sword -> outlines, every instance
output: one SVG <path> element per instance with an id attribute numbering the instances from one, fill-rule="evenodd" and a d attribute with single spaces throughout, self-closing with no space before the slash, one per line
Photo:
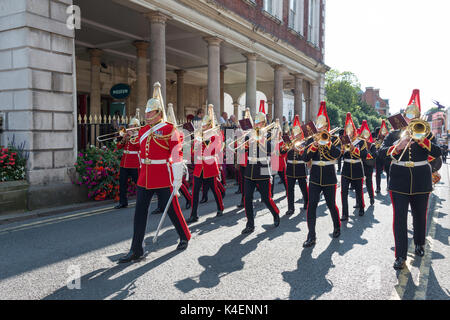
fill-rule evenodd
<path id="1" fill-rule="evenodd" d="M 165 209 L 161 218 L 155 234 L 152 241 L 154 243 L 156 243 L 158 235 L 164 221 L 171 203 L 175 194 L 176 194 L 178 190 L 174 189 L 166 205 Z"/>

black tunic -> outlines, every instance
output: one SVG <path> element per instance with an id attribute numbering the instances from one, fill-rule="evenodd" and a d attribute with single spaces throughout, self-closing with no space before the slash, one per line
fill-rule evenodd
<path id="1" fill-rule="evenodd" d="M 345 159 L 353 159 L 351 160 L 365 159 L 367 156 L 367 150 L 364 146 L 364 141 L 360 141 L 353 151 L 353 152 L 346 151 L 342 156 L 344 160 L 342 171 L 341 175 L 349 179 L 353 180 L 362 179 L 364 176 L 364 171 L 362 162 L 358 162 L 354 163 L 345 162 Z M 359 155 L 354 151 L 359 149 Z"/>
<path id="2" fill-rule="evenodd" d="M 340 139 L 333 136 L 332 139 L 332 143 L 329 150 L 327 146 L 319 146 L 317 151 L 313 152 L 311 149 L 312 146 L 308 147 L 308 150 L 304 152 L 303 156 L 303 160 L 307 162 L 311 160 L 316 161 L 331 161 L 335 160 L 339 158 L 341 153 L 340 148 Z M 311 168 L 310 177 L 310 183 L 322 186 L 331 186 L 337 184 L 337 180 L 336 176 L 335 165 L 321 166 L 313 164 Z M 308 144 L 314 140 L 310 139 L 308 142 Z"/>
<path id="3" fill-rule="evenodd" d="M 301 154 L 297 151 L 293 149 L 290 149 L 287 153 L 286 172 L 286 176 L 290 178 L 306 178 L 307 176 L 306 170 L 306 166 L 303 160 L 303 155 Z M 303 161 L 303 163 L 299 163 L 293 164 L 294 163 L 289 163 L 289 161 Z"/>
<path id="4" fill-rule="evenodd" d="M 271 153 L 272 145 L 271 147 L 272 142 L 270 139 L 271 135 L 269 131 L 266 137 L 264 143 L 254 141 L 254 140 L 249 143 L 248 154 L 248 163 L 245 169 L 244 176 L 245 178 L 253 180 L 265 180 L 270 178 L 270 165 L 269 161 Z M 263 161 L 252 161 L 251 158 L 267 158 Z M 248 141 L 250 137 L 246 137 L 245 141 Z"/>
<path id="5" fill-rule="evenodd" d="M 388 189 L 394 192 L 410 195 L 428 193 L 432 191 L 432 173 L 431 166 L 428 164 L 420 166 L 409 167 L 396 165 L 396 160 L 402 161 L 410 161 L 415 162 L 428 161 L 428 155 L 436 158 L 441 155 L 441 150 L 435 143 L 436 140 L 431 133 L 425 140 L 429 142 L 429 148 L 420 145 L 416 142 L 413 142 L 400 160 L 401 155 L 404 150 L 393 156 L 395 160 L 392 160 L 390 168 L 390 177 Z M 380 149 L 381 155 L 387 158 L 391 156 L 387 154 L 392 151 L 394 143 L 400 138 L 400 131 L 396 130 L 388 135 Z"/>

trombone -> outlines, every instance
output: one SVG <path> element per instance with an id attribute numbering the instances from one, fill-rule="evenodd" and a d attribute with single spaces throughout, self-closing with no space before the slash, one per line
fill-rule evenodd
<path id="1" fill-rule="evenodd" d="M 122 138 L 126 135 L 128 131 L 138 130 L 144 127 L 145 126 L 141 126 L 132 128 L 124 129 L 126 128 L 122 126 L 120 130 L 116 132 L 106 134 L 98 136 L 97 139 L 98 142 L 104 142 L 110 140 L 116 139 L 120 137 L 122 137 Z"/>
<path id="2" fill-rule="evenodd" d="M 230 149 L 236 150 L 242 148 L 246 143 L 250 143 L 256 141 L 258 141 L 264 136 L 271 130 L 276 129 L 282 131 L 279 121 L 278 117 L 274 122 L 269 125 L 259 129 L 260 128 L 255 128 L 247 131 L 249 131 L 249 132 L 245 134 L 247 135 L 251 133 L 255 134 L 251 137 L 250 137 L 248 141 L 244 141 L 239 144 L 236 148 L 232 148 Z"/>
<path id="3" fill-rule="evenodd" d="M 412 140 L 417 141 L 419 141 L 425 138 L 430 134 L 431 130 L 430 126 L 428 122 L 422 119 L 415 119 L 410 121 L 410 122 L 406 128 L 401 135 L 400 141 L 408 134 L 410 138 L 408 143 L 404 149 L 398 161 L 401 161 L 406 151 L 409 147 L 412 141 Z M 398 144 L 394 147 L 394 152 L 396 148 Z M 392 159 L 392 155 L 391 153 L 391 157 Z"/>
<path id="4" fill-rule="evenodd" d="M 320 145 L 326 145 L 331 139 L 334 134 L 342 128 L 338 127 L 334 129 L 332 129 L 329 133 L 327 130 L 323 130 L 313 135 L 303 138 L 305 139 L 301 142 L 302 141 L 297 141 L 294 143 L 294 147 L 296 147 L 298 151 L 301 151 L 307 148 L 317 141 Z M 306 143 L 312 136 L 314 139 L 311 143 L 305 146 L 304 146 Z"/>

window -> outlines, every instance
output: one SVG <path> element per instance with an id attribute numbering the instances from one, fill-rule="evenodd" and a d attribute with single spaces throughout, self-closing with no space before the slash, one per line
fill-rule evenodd
<path id="1" fill-rule="evenodd" d="M 376 109 L 379 109 L 380 107 L 380 102 L 378 101 L 376 101 L 375 106 Z"/>
<path id="2" fill-rule="evenodd" d="M 309 0 L 309 4 L 308 25 L 308 41 L 312 42 L 314 45 L 318 46 L 319 42 L 319 34 L 320 12 L 320 0 Z"/>
<path id="3" fill-rule="evenodd" d="M 279 20 L 282 21 L 283 3 L 283 1 L 277 0 L 264 0 L 263 3 L 263 9 L 270 14 L 275 17 Z"/>
<path id="4" fill-rule="evenodd" d="M 290 28 L 300 34 L 303 35 L 304 11 L 304 0 L 290 0 L 289 3 L 289 28 Z"/>

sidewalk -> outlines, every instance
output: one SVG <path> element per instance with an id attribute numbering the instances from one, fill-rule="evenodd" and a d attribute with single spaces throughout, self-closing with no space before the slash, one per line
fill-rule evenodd
<path id="1" fill-rule="evenodd" d="M 51 216 L 65 213 L 78 210 L 93 209 L 113 209 L 116 204 L 115 200 L 106 200 L 102 201 L 91 201 L 49 208 L 45 208 L 31 211 L 14 213 L 6 214 L 0 214 L 0 225 L 23 221 L 35 218 Z M 233 187 L 237 185 L 234 179 L 230 179 L 226 187 Z M 134 197 L 129 197 L 129 206 L 135 205 L 136 196 L 132 196 Z M 157 197 L 153 197 L 152 203 L 157 201 Z"/>

